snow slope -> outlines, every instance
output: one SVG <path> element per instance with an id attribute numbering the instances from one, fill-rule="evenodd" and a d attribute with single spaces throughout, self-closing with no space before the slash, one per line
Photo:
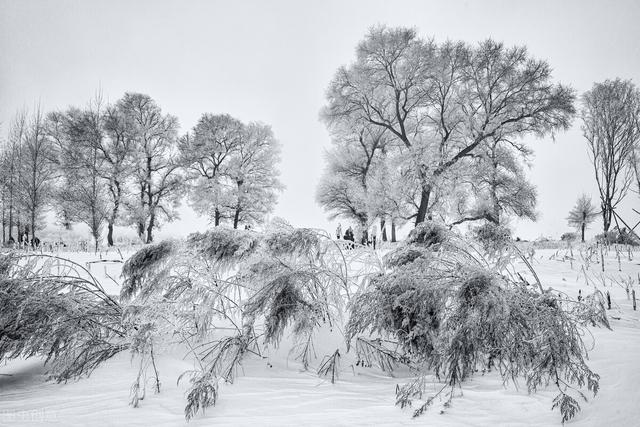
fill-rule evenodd
<path id="1" fill-rule="evenodd" d="M 512 384 L 503 385 L 496 374 L 478 375 L 467 382 L 449 407 L 441 414 L 442 403 L 437 403 L 418 419 L 411 419 L 411 410 L 395 406 L 395 385 L 405 381 L 404 374 L 393 379 L 376 370 L 344 365 L 338 382 L 334 385 L 311 372 L 302 371 L 298 363 L 279 356 L 266 354 L 264 359 L 253 357 L 247 359 L 235 383 L 221 388 L 218 404 L 189 422 L 190 426 L 219 425 L 239 426 L 274 425 L 427 425 L 450 426 L 537 426 L 560 425 L 560 414 L 550 409 L 555 392 L 551 390 L 528 395 L 524 386 L 519 389 Z M 183 415 L 188 380 L 175 384 L 179 374 L 192 367 L 180 351 L 168 351 L 158 360 L 162 391 L 156 395 L 147 386 L 147 395 L 138 408 L 129 407 L 129 390 L 139 369 L 128 354 L 120 354 L 96 370 L 90 378 L 65 384 L 47 383 L 41 360 L 14 360 L 0 367 L 0 426 L 58 425 L 63 426 L 110 426 L 121 425 L 144 426 L 168 426 L 187 425 Z M 601 276 L 601 265 L 591 264 L 588 274 L 591 280 L 586 285 L 577 250 L 572 269 L 567 250 L 547 250 L 536 251 L 534 265 L 543 284 L 576 298 L 579 288 L 585 294 L 594 284 L 602 291 L 611 293 L 613 308 L 608 312 L 613 330 L 593 328 L 584 341 L 594 345 L 589 362 L 592 369 L 601 375 L 601 390 L 597 396 L 581 403 L 582 411 L 568 424 L 579 426 L 640 426 L 640 311 L 633 311 L 622 281 L 633 277 L 635 290 L 639 295 L 640 252 L 632 252 L 633 260 L 629 261 L 627 251 L 621 258 L 621 273 L 614 250 L 606 254 L 604 280 L 597 279 Z M 122 264 L 91 264 L 91 270 L 110 292 L 117 292 L 117 285 L 106 276 L 117 277 Z M 82 264 L 98 258 L 90 254 L 67 254 Z M 440 388 L 434 382 L 434 392 Z"/>

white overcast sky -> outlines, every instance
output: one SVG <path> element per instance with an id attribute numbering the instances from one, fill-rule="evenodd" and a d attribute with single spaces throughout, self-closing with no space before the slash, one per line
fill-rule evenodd
<path id="1" fill-rule="evenodd" d="M 335 229 L 315 200 L 315 188 L 323 168 L 323 152 L 329 145 L 328 133 L 318 118 L 327 85 L 338 67 L 353 60 L 355 48 L 370 26 L 380 23 L 417 28 L 419 35 L 441 41 L 449 39 L 477 42 L 490 37 L 510 45 L 526 45 L 533 56 L 548 60 L 558 81 L 571 85 L 581 94 L 596 81 L 619 77 L 640 82 L 640 2 L 636 1 L 336 1 L 17 1 L 0 0 L 0 135 L 5 138 L 9 121 L 18 109 L 39 103 L 47 110 L 84 105 L 99 90 L 112 102 L 129 90 L 150 94 L 164 110 L 178 116 L 183 132 L 192 127 L 203 112 L 228 113 L 244 121 L 261 121 L 271 125 L 283 148 L 281 178 L 287 188 L 282 194 L 274 215 L 284 217 L 294 225 Z M 526 238 L 548 235 L 557 237 L 567 229 L 565 217 L 582 191 L 598 197 L 578 119 L 570 131 L 544 140 L 531 140 L 536 154 L 530 176 L 539 189 L 539 222 L 517 224 L 516 234 Z M 185 232 L 204 227 L 205 222 L 184 208 L 181 222 L 164 228 L 164 232 Z M 627 213 L 631 207 L 640 208 L 640 198 L 631 194 L 626 201 Z"/>

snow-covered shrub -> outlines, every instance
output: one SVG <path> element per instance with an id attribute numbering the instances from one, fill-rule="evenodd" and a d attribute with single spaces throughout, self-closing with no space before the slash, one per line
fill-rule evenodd
<path id="1" fill-rule="evenodd" d="M 195 368 L 182 375 L 190 381 L 185 410 L 187 420 L 218 402 L 221 383 L 232 383 L 244 359 L 269 347 L 288 346 L 289 353 L 306 369 L 311 368 L 334 383 L 346 358 L 362 368 L 376 366 L 388 373 L 403 364 L 416 371 L 416 379 L 397 388 L 397 403 L 402 407 L 420 402 L 413 415 L 420 415 L 445 389 L 452 393 L 477 371 L 496 370 L 505 381 L 523 379 L 531 393 L 548 384 L 556 386 L 560 392 L 553 405 L 560 408 L 564 422 L 580 408 L 574 396 L 581 396 L 580 387 L 597 393 L 598 377 L 585 365 L 586 350 L 581 337 L 587 325 L 608 325 L 601 294 L 593 294 L 578 303 L 545 291 L 530 265 L 522 258 L 536 281 L 533 287 L 511 264 L 518 251 L 502 251 L 485 258 L 481 249 L 436 222 L 426 222 L 415 229 L 405 243 L 386 256 L 382 265 L 374 252 L 364 248 L 345 250 L 328 236 L 309 229 L 294 229 L 283 225 L 265 233 L 220 228 L 178 240 L 146 246 L 130 258 L 123 268 L 124 284 L 119 300 L 107 295 L 87 272 L 73 273 L 83 268 L 73 264 L 59 276 L 36 258 L 25 262 L 14 256 L 0 258 L 0 359 L 36 355 L 50 356 L 55 378 L 64 380 L 86 374 L 113 355 L 127 349 L 140 361 L 140 369 L 131 389 L 131 403 L 136 407 L 144 395 L 146 371 L 153 368 L 155 375 L 154 391 L 161 391 L 154 355 L 168 346 L 182 345 L 189 353 Z M 441 391 L 424 400 L 432 373 L 444 383 Z M 336 340 L 319 340 L 333 333 Z"/>
<path id="2" fill-rule="evenodd" d="M 601 295 L 592 296 L 588 303 L 582 304 L 561 298 L 550 291 L 542 291 L 542 286 L 533 287 L 518 274 L 511 274 L 502 259 L 484 259 L 471 249 L 471 243 L 451 236 L 439 250 L 434 253 L 431 239 L 413 240 L 387 257 L 389 271 L 372 279 L 368 287 L 353 299 L 351 306 L 346 338 L 352 341 L 375 336 L 397 341 L 404 355 L 419 374 L 416 380 L 397 389 L 397 402 L 402 408 L 417 401 L 422 402 L 414 412 L 417 417 L 432 403 L 435 396 L 422 400 L 427 388 L 426 376 L 433 373 L 444 383 L 443 390 L 450 387 L 449 400 L 453 394 L 453 388 L 459 386 L 477 371 L 497 370 L 504 380 L 524 379 L 530 393 L 551 383 L 558 388 L 559 394 L 553 406 L 561 409 L 563 422 L 572 417 L 579 408 L 575 396 L 584 396 L 578 388 L 585 387 L 595 394 L 598 389 L 598 377 L 585 363 L 586 349 L 582 341 L 583 324 L 608 326 Z"/>
<path id="3" fill-rule="evenodd" d="M 224 227 L 216 227 L 215 229 L 202 233 L 195 233 L 188 236 L 187 241 L 187 245 L 192 246 L 195 251 L 208 260 L 215 263 L 217 271 L 223 271 L 229 268 L 234 268 L 238 262 L 242 262 L 254 253 L 258 246 L 259 239 L 257 234 L 253 232 L 245 230 L 237 230 Z"/>
<path id="4" fill-rule="evenodd" d="M 105 293 L 101 287 L 82 266 L 56 257 L 40 255 L 0 255 L 0 361 L 21 357 L 41 356 L 45 358 L 49 375 L 59 382 L 90 375 L 93 370 L 103 362 L 129 347 L 125 329 L 121 323 L 122 309 L 115 299 Z"/>
<path id="5" fill-rule="evenodd" d="M 477 227 L 472 230 L 473 237 L 479 242 L 487 253 L 492 254 L 498 254 L 509 245 L 512 240 L 511 237 L 511 233 L 509 229 L 501 225 L 488 222 L 478 227 Z"/>
<path id="6" fill-rule="evenodd" d="M 598 234 L 596 237 L 596 241 L 605 244 L 623 244 L 627 245 L 636 246 L 640 245 L 640 241 L 635 234 L 630 232 L 626 228 L 620 231 L 618 230 L 611 230 L 605 233 Z"/>
<path id="7" fill-rule="evenodd" d="M 440 244 L 446 242 L 450 236 L 450 232 L 444 225 L 434 221 L 426 221 L 417 225 L 409 234 L 406 240 L 406 243 L 411 244 L 417 244 L 425 246 L 431 246 Z"/>
<path id="8" fill-rule="evenodd" d="M 411 354 L 418 359 L 429 358 L 435 347 L 435 341 L 439 324 L 446 301 L 446 293 L 444 289 L 434 286 L 424 286 L 420 283 L 431 280 L 430 263 L 427 259 L 420 258 L 391 273 L 374 277 L 371 281 L 366 291 L 356 296 L 351 307 L 350 320 L 348 326 L 348 338 L 352 339 L 362 334 L 368 333 L 372 334 L 393 335 L 407 354 Z"/>
<path id="9" fill-rule="evenodd" d="M 158 275 L 158 272 L 166 271 L 167 267 L 166 262 L 176 246 L 175 241 L 167 240 L 161 242 L 145 246 L 132 255 L 123 265 L 122 274 L 125 279 L 121 291 L 122 298 L 129 298 L 139 291 L 144 282 L 152 275 Z"/>
<path id="10" fill-rule="evenodd" d="M 310 229 L 298 229 L 282 226 L 266 234 L 249 231 L 220 228 L 201 234 L 190 235 L 185 242 L 174 242 L 165 247 L 160 244 L 149 247 L 135 255 L 123 271 L 126 285 L 121 299 L 134 309 L 125 310 L 125 321 L 139 325 L 150 325 L 150 330 L 156 331 L 155 341 L 174 336 L 189 349 L 200 368 L 186 373 L 192 385 L 187 395 L 186 417 L 190 418 L 208 405 L 216 404 L 219 382 L 233 382 L 236 370 L 247 354 L 259 353 L 261 346 L 278 346 L 287 331 L 292 335 L 294 345 L 291 349 L 306 369 L 315 359 L 313 349 L 315 332 L 324 325 L 339 323 L 354 284 L 346 276 L 346 258 L 330 238 Z M 336 348 L 327 353 L 333 362 L 324 362 L 319 374 L 328 374 L 337 364 Z"/>

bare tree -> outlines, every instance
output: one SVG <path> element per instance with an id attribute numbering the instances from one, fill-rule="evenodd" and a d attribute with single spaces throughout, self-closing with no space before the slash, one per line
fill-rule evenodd
<path id="1" fill-rule="evenodd" d="M 635 191 L 640 195 L 640 139 L 637 140 L 634 148 L 633 153 L 630 159 L 630 163 L 635 177 L 637 188 Z M 640 117 L 638 117 L 637 124 L 638 129 L 640 129 Z"/>
<path id="2" fill-rule="evenodd" d="M 421 193 L 415 223 L 423 222 L 432 206 L 432 192 L 438 181 L 460 160 L 472 156 L 480 145 L 495 135 L 507 137 L 535 134 L 541 136 L 559 129 L 567 128 L 574 113 L 574 94 L 570 88 L 551 82 L 551 71 L 547 62 L 531 59 L 523 47 L 509 48 L 490 40 L 472 48 L 463 43 L 448 42 L 438 46 L 433 42 L 420 40 L 412 29 L 374 27 L 358 47 L 356 60 L 353 65 L 339 69 L 328 90 L 328 104 L 321 114 L 330 126 L 346 117 L 354 117 L 385 129 L 413 153 L 415 172 L 420 179 Z"/>
<path id="3" fill-rule="evenodd" d="M 591 198 L 584 194 L 577 200 L 576 204 L 569 213 L 568 220 L 569 225 L 578 229 L 581 230 L 581 241 L 584 242 L 585 229 L 595 220 L 595 218 L 599 213 L 596 208 L 592 203 Z"/>
<path id="4" fill-rule="evenodd" d="M 616 79 L 594 84 L 593 88 L 584 94 L 582 100 L 583 106 L 581 113 L 583 124 L 582 128 L 583 134 L 586 139 L 599 191 L 604 230 L 606 233 L 611 226 L 615 209 L 625 196 L 632 182 L 632 170 L 630 163 L 634 148 L 640 137 L 640 130 L 637 125 L 640 114 L 640 93 L 632 81 Z"/>
<path id="5" fill-rule="evenodd" d="M 55 177 L 56 171 L 54 163 L 54 146 L 48 135 L 44 115 L 39 105 L 32 114 L 27 124 L 20 152 L 20 160 L 18 173 L 20 197 L 28 224 L 28 229 L 25 229 L 25 235 L 30 233 L 32 241 L 36 236 L 36 232 L 40 225 L 41 217 L 52 195 L 52 182 Z"/>
<path id="6" fill-rule="evenodd" d="M 4 198 L 6 206 L 7 216 L 6 220 L 8 228 L 8 241 L 14 241 L 13 234 L 14 224 L 19 223 L 20 214 L 19 191 L 19 163 L 21 159 L 21 149 L 27 128 L 27 114 L 24 110 L 17 113 L 10 125 L 8 138 L 3 148 L 2 165 L 2 171 L 5 191 Z M 21 241 L 22 235 L 19 225 L 17 239 Z"/>

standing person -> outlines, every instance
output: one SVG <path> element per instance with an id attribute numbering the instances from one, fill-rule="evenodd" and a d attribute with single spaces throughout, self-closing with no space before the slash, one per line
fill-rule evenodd
<path id="1" fill-rule="evenodd" d="M 362 244 L 365 246 L 369 246 L 368 229 L 365 227 L 363 227 L 362 230 Z"/>
<path id="2" fill-rule="evenodd" d="M 351 226 L 349 226 L 345 233 L 345 240 L 351 241 L 352 242 L 354 241 L 354 237 L 353 230 Z M 347 246 L 350 248 L 353 248 L 353 243 L 351 243 Z"/>
<path id="3" fill-rule="evenodd" d="M 342 235 L 342 228 L 340 223 L 339 223 L 337 228 L 336 231 L 337 240 L 340 240 Z"/>
<path id="4" fill-rule="evenodd" d="M 373 249 L 376 250 L 377 231 L 377 227 L 374 222 L 371 231 L 371 238 L 373 246 Z"/>

